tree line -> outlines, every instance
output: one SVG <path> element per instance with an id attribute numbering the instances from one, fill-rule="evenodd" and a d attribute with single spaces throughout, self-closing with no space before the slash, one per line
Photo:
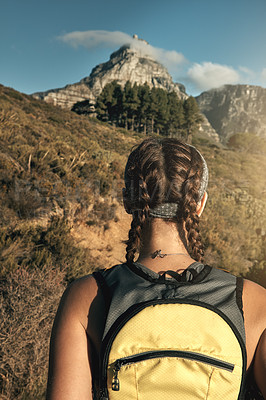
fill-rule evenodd
<path id="1" fill-rule="evenodd" d="M 97 99 L 95 110 L 99 120 L 108 122 L 118 127 L 122 127 L 129 130 L 141 132 L 145 134 L 151 134 L 155 133 L 170 136 L 182 136 L 189 139 L 193 133 L 197 130 L 202 119 L 197 103 L 194 97 L 190 96 L 185 100 L 180 100 L 175 92 L 169 92 L 160 88 L 150 88 L 146 82 L 144 85 L 131 84 L 128 80 L 123 87 L 115 81 L 113 81 L 105 86 Z"/>

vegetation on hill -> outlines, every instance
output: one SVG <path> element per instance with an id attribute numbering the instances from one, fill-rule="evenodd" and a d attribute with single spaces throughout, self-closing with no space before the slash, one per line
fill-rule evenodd
<path id="1" fill-rule="evenodd" d="M 6 400 L 17 399 L 44 399 L 50 329 L 61 293 L 70 280 L 102 266 L 100 258 L 94 259 L 89 251 L 81 247 L 74 239 L 71 233 L 79 222 L 90 229 L 92 225 L 107 226 L 108 221 L 115 219 L 116 205 L 121 201 L 120 194 L 123 182 L 123 171 L 127 155 L 133 145 L 141 141 L 146 134 L 113 127 L 106 123 L 55 107 L 0 85 L 0 294 L 0 329 L 1 333 L 0 354 L 0 397 Z M 202 220 L 202 233 L 206 249 L 206 262 L 214 266 L 225 268 L 235 273 L 244 275 L 266 286 L 266 245 L 265 186 L 266 174 L 265 141 L 253 135 L 237 135 L 231 138 L 227 148 L 213 143 L 207 138 L 194 133 L 193 142 L 204 154 L 210 170 L 209 199 Z"/>
<path id="2" fill-rule="evenodd" d="M 176 92 L 169 92 L 160 88 L 151 88 L 146 84 L 142 85 L 132 84 L 128 80 L 123 88 L 115 80 L 105 86 L 98 97 L 95 109 L 99 120 L 109 122 L 117 127 L 121 127 L 135 131 L 151 134 L 155 133 L 167 136 L 178 136 L 187 139 L 191 139 L 191 135 L 195 133 L 202 119 L 196 100 L 191 96 L 185 100 L 179 100 Z M 80 114 L 85 113 L 90 113 L 89 101 L 84 101 L 74 105 L 72 110 Z"/>
<path id="3" fill-rule="evenodd" d="M 81 222 L 87 226 L 96 225 L 104 226 L 115 217 L 115 210 L 122 184 L 123 168 L 127 154 L 138 138 L 124 130 L 118 131 L 82 116 L 62 110 L 0 85 L 0 264 L 0 329 L 1 333 L 0 354 L 0 398 L 5 399 L 43 399 L 47 372 L 48 346 L 51 327 L 60 296 L 68 281 L 102 266 L 100 259 L 93 258 L 88 250 L 78 246 L 71 234 L 71 228 Z"/>
<path id="4" fill-rule="evenodd" d="M 207 159 L 210 172 L 210 183 L 208 191 L 209 197 L 206 208 L 202 218 L 202 232 L 206 249 L 205 256 L 206 262 L 217 267 L 223 267 L 236 274 L 244 276 L 257 282 L 266 287 L 266 234 L 265 230 L 266 222 L 265 204 L 266 200 L 265 182 L 266 176 L 266 165 L 265 152 L 266 141 L 259 152 L 256 143 L 262 140 L 254 135 L 252 145 L 244 151 L 237 151 L 231 147 L 221 149 L 214 147 L 204 146 L 203 154 Z M 244 143 L 246 139 L 245 133 L 242 138 Z"/>
<path id="5" fill-rule="evenodd" d="M 71 267 L 69 274 L 73 276 L 73 265 L 81 269 L 87 254 L 83 255 L 69 243 L 69 221 L 76 222 L 81 216 L 85 223 L 89 224 L 106 222 L 114 217 L 114 206 L 111 207 L 108 194 L 117 197 L 114 192 L 120 193 L 125 157 L 138 137 L 130 134 L 126 131 L 120 132 L 78 115 L 59 109 L 7 88 L 0 86 L 0 179 L 1 189 L 0 212 L 0 248 L 2 253 L 0 277 L 5 275 L 19 266 L 33 265 L 40 266 L 48 264 L 65 265 L 66 259 Z M 65 247 L 60 244 L 62 235 L 65 239 Z M 52 246 L 51 242 L 59 244 Z"/>

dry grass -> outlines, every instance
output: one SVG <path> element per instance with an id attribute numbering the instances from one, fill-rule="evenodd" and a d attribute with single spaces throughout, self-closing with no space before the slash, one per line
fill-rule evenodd
<path id="1" fill-rule="evenodd" d="M 64 289 L 64 272 L 50 268 L 36 269 L 19 268 L 8 276 L 6 280 L 1 282 L 0 313 L 0 354 L 1 358 L 0 373 L 1 399 L 5 400 L 44 399 L 47 374 L 49 340 L 51 328 L 59 300 Z"/>
<path id="2" fill-rule="evenodd" d="M 0 398 L 4 400 L 44 400 L 47 370 L 49 337 L 54 315 L 66 281 L 91 272 L 91 267 L 98 268 L 113 258 L 121 258 L 112 249 L 114 242 L 114 232 L 124 240 L 120 225 L 115 223 L 124 165 L 130 148 L 144 137 L 119 129 L 115 129 L 103 124 L 41 102 L 0 85 L 0 264 L 0 361 Z M 209 200 L 203 218 L 202 231 L 207 250 L 207 263 L 224 267 L 238 274 L 245 273 L 247 277 L 265 286 L 266 257 L 265 174 L 266 169 L 265 154 L 261 154 L 261 144 L 249 148 L 250 142 L 238 137 L 231 145 L 231 150 L 211 144 L 207 139 L 196 136 L 192 141 L 206 157 L 210 170 Z M 76 227 L 83 228 L 81 237 Z M 107 197 L 118 200 L 112 203 Z M 92 241 L 91 230 L 95 233 Z"/>

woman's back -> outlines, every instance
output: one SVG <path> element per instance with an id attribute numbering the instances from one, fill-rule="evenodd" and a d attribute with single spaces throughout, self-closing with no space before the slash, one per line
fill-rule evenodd
<path id="1" fill-rule="evenodd" d="M 134 257 L 139 254 L 138 263 L 157 275 L 169 270 L 173 271 L 174 277 L 178 279 L 189 266 L 196 261 L 201 262 L 203 258 L 203 249 L 199 233 L 199 219 L 207 199 L 206 189 L 208 178 L 207 163 L 196 149 L 175 140 L 162 140 L 148 139 L 132 152 L 129 158 L 125 174 L 126 187 L 124 193 L 125 208 L 132 216 L 132 223 L 127 244 L 127 266 L 134 265 Z M 99 371 L 100 357 L 103 345 L 102 340 L 105 329 L 105 325 L 110 303 L 104 294 L 107 290 L 103 280 L 98 281 L 98 286 L 93 276 L 80 279 L 69 287 L 63 297 L 55 322 L 52 336 L 48 391 L 48 400 L 91 399 L 91 375 L 94 383 L 99 381 Z M 236 305 L 240 311 L 242 299 L 246 338 L 247 370 L 251 365 L 253 359 L 256 379 L 262 392 L 266 395 L 264 378 L 266 371 L 266 352 L 265 315 L 266 295 L 264 289 L 250 281 L 244 281 L 242 297 L 241 290 L 237 289 Z M 213 326 L 210 322 L 206 329 L 211 333 L 219 322 L 215 322 Z M 165 275 L 166 279 L 171 278 L 171 272 Z M 215 297 L 215 286 L 212 290 Z M 176 391 L 178 399 L 178 384 Z M 111 285 L 116 285 L 115 280 Z M 228 289 L 225 283 L 225 291 Z"/>

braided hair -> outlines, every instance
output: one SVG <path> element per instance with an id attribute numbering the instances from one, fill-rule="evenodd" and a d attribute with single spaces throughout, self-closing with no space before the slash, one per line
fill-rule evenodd
<path id="1" fill-rule="evenodd" d="M 134 261 L 135 255 L 140 250 L 142 229 L 147 221 L 150 220 L 150 211 L 155 208 L 165 203 L 173 203 L 177 204 L 177 212 L 175 218 L 170 218 L 177 223 L 183 222 L 186 234 L 186 246 L 191 257 L 198 261 L 202 261 L 204 253 L 199 230 L 199 217 L 197 213 L 197 206 L 200 200 L 199 191 L 203 174 L 203 160 L 200 154 L 194 147 L 172 138 L 159 139 L 153 138 L 148 138 L 133 150 L 129 156 L 125 171 L 125 197 L 129 206 L 129 211 L 133 217 L 126 244 L 126 258 L 129 263 Z"/>

